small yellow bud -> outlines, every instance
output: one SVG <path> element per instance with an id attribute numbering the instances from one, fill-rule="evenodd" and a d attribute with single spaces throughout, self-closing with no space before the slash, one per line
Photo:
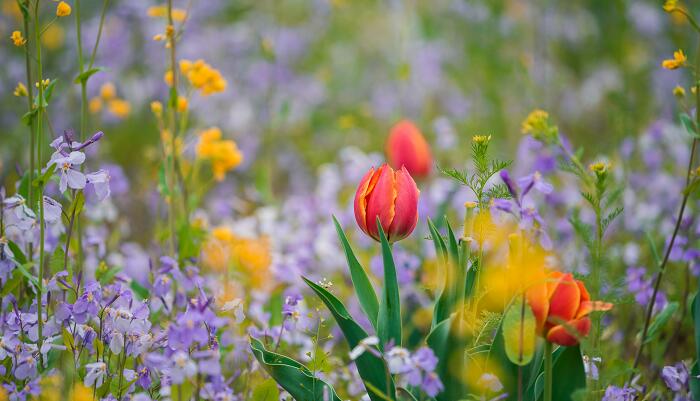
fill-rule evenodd
<path id="1" fill-rule="evenodd" d="M 593 163 L 589 165 L 589 170 L 593 172 L 600 178 L 600 177 L 604 177 L 609 171 L 611 167 L 611 164 L 607 162 L 600 161 L 600 162 Z"/>
<path id="2" fill-rule="evenodd" d="M 125 118 L 130 112 L 130 105 L 128 101 L 121 99 L 114 99 L 109 101 L 108 106 L 109 111 L 114 115 L 120 118 Z"/>
<path id="3" fill-rule="evenodd" d="M 157 117 L 161 118 L 163 108 L 161 102 L 157 101 L 153 101 L 150 105 L 152 113 Z"/>
<path id="4" fill-rule="evenodd" d="M 109 100 L 115 98 L 116 94 L 116 89 L 113 83 L 109 82 L 108 82 L 104 84 L 103 84 L 100 89 L 100 97 L 105 100 Z"/>
<path id="5" fill-rule="evenodd" d="M 64 1 L 60 1 L 58 4 L 56 9 L 56 13 L 57 17 L 63 17 L 68 16 L 70 15 L 72 10 L 70 5 Z"/>
<path id="6" fill-rule="evenodd" d="M 10 37 L 13 42 L 14 45 L 18 47 L 22 46 L 26 43 L 26 39 L 23 36 L 21 32 L 16 30 L 17 31 L 13 31 Z"/>
<path id="7" fill-rule="evenodd" d="M 684 97 L 686 93 L 684 88 L 682 87 L 677 85 L 673 90 L 673 94 L 675 97 L 682 98 Z"/>
<path id="8" fill-rule="evenodd" d="M 673 59 L 667 59 L 662 62 L 662 67 L 666 69 L 672 70 L 680 68 L 685 66 L 687 61 L 687 57 L 680 48 L 673 53 Z"/>
<path id="9" fill-rule="evenodd" d="M 45 88 L 46 87 L 49 85 L 50 81 L 49 79 L 43 79 L 45 80 L 41 81 L 41 86 Z M 38 88 L 40 87 L 40 83 L 38 82 L 36 82 L 35 85 L 36 88 Z"/>
<path id="10" fill-rule="evenodd" d="M 99 97 L 95 97 L 91 99 L 90 100 L 88 105 L 90 112 L 94 114 L 100 112 L 102 109 L 103 104 L 101 99 Z"/>
<path id="11" fill-rule="evenodd" d="M 677 7 L 677 0 L 666 0 L 663 6 L 664 11 L 668 12 L 669 13 L 673 12 Z"/>
<path id="12" fill-rule="evenodd" d="M 490 142 L 491 136 L 480 135 L 476 135 L 472 137 L 472 140 L 474 143 L 482 145 L 487 144 Z"/>
<path id="13" fill-rule="evenodd" d="M 13 93 L 15 97 L 16 96 L 19 97 L 23 97 L 28 95 L 28 92 L 26 87 L 23 83 L 19 82 L 16 87 Z"/>
<path id="14" fill-rule="evenodd" d="M 173 84 L 173 74 L 172 70 L 168 70 L 165 74 L 164 76 L 164 80 L 165 82 L 168 86 L 172 86 Z"/>
<path id="15" fill-rule="evenodd" d="M 154 41 L 162 41 L 166 39 L 166 36 L 163 34 L 155 34 L 153 38 Z"/>

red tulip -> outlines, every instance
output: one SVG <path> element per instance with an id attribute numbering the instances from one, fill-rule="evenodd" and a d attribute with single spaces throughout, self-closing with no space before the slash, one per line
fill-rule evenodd
<path id="1" fill-rule="evenodd" d="M 390 165 L 396 169 L 404 167 L 414 176 L 421 177 L 429 174 L 432 166 L 432 159 L 430 147 L 418 128 L 410 120 L 402 120 L 392 127 L 386 146 L 386 150 Z"/>
<path id="2" fill-rule="evenodd" d="M 592 311 L 600 311 L 612 309 L 612 304 L 590 300 L 590 295 L 581 281 L 574 279 L 571 273 L 563 273 L 554 271 L 549 274 L 545 283 L 539 284 L 531 288 L 527 293 L 528 302 L 532 308 L 537 322 L 537 330 L 547 341 L 564 346 L 572 346 L 577 344 L 580 338 L 587 336 L 591 327 L 591 322 L 588 316 Z"/>
<path id="3" fill-rule="evenodd" d="M 394 242 L 402 239 L 411 234 L 417 224 L 418 216 L 418 205 L 419 191 L 414 181 L 405 167 L 395 171 L 389 166 L 385 164 L 377 169 L 371 168 L 361 181 L 357 190 L 354 201 L 354 210 L 357 223 L 363 232 L 379 242 L 379 235 L 376 221 L 378 217 L 389 242 Z"/>

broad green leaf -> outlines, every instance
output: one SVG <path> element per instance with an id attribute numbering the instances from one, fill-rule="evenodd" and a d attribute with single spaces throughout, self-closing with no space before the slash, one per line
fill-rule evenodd
<path id="1" fill-rule="evenodd" d="M 279 390 L 276 382 L 272 378 L 264 381 L 258 385 L 254 388 L 252 397 L 252 401 L 279 401 Z"/>
<path id="2" fill-rule="evenodd" d="M 31 273 L 27 270 L 35 264 L 32 262 L 27 262 L 29 263 L 21 264 L 17 264 L 15 269 L 19 270 L 22 275 L 28 279 L 33 286 L 34 288 L 38 288 L 38 278 Z"/>
<path id="3" fill-rule="evenodd" d="M 584 366 L 579 345 L 570 347 L 558 347 L 553 353 L 553 374 L 552 399 L 558 401 L 575 401 L 574 394 L 578 392 L 586 387 L 586 378 Z M 544 376 L 543 369 L 540 369 L 536 382 L 532 389 L 532 392 L 528 391 L 527 397 L 533 396 L 532 400 L 542 400 Z"/>
<path id="4" fill-rule="evenodd" d="M 428 225 L 436 251 L 438 271 L 438 279 L 435 304 L 433 312 L 433 318 L 431 328 L 434 330 L 438 324 L 449 318 L 451 311 L 451 306 L 449 302 L 449 297 L 448 284 L 451 278 L 450 271 L 447 265 L 447 249 L 445 243 L 438 230 L 431 220 L 428 218 Z"/>
<path id="5" fill-rule="evenodd" d="M 696 358 L 700 358 L 700 289 L 695 295 L 692 302 L 691 307 L 691 314 L 693 321 L 694 333 Z"/>
<path id="6" fill-rule="evenodd" d="M 365 331 L 350 315 L 342 302 L 324 288 L 306 278 L 302 278 L 306 283 L 321 299 L 328 308 L 341 329 L 350 349 L 354 348 L 363 340 L 369 336 Z M 390 396 L 395 397 L 395 387 L 392 379 L 387 385 L 386 368 L 384 361 L 370 352 L 365 352 L 355 360 L 358 371 L 363 381 L 382 391 L 389 389 Z M 371 391 L 370 387 L 366 385 L 370 398 L 374 401 L 378 401 L 383 399 L 381 395 Z"/>
<path id="7" fill-rule="evenodd" d="M 55 250 L 52 255 L 49 261 L 49 267 L 52 274 L 54 274 L 62 270 L 63 270 L 65 259 L 65 252 L 60 244 Z"/>
<path id="8" fill-rule="evenodd" d="M 296 400 L 317 400 L 342 401 L 334 389 L 328 384 L 314 376 L 311 371 L 300 363 L 283 355 L 266 350 L 263 344 L 258 339 L 250 338 L 251 350 L 258 361 L 269 375 Z"/>
<path id="9" fill-rule="evenodd" d="M 397 276 L 391 247 L 387 239 L 380 222 L 379 217 L 377 217 L 376 223 L 378 227 L 383 257 L 384 273 L 384 280 L 381 297 L 379 301 L 379 306 L 377 326 L 377 333 L 380 340 L 380 344 L 383 346 L 391 342 L 399 347 L 402 343 L 402 325 L 400 311 L 400 300 Z"/>
<path id="10" fill-rule="evenodd" d="M 689 380 L 689 384 L 691 395 L 694 400 L 700 399 L 700 367 L 697 359 L 693 364 L 691 368 L 691 374 Z"/>
<path id="11" fill-rule="evenodd" d="M 646 338 L 644 340 L 644 344 L 648 343 L 654 339 L 659 333 L 663 328 L 679 307 L 678 302 L 669 302 L 661 312 L 656 316 L 654 318 L 649 326 Z"/>
<path id="12" fill-rule="evenodd" d="M 104 67 L 94 67 L 76 76 L 75 80 L 74 78 L 74 83 L 78 84 L 82 82 L 83 81 L 87 81 L 93 75 L 98 72 L 106 70 L 106 68 Z"/>
<path id="13" fill-rule="evenodd" d="M 345 234 L 336 218 L 332 217 L 339 238 L 344 251 L 351 275 L 351 279 L 359 300 L 360 305 L 365 314 L 374 328 L 377 329 L 378 303 L 376 293 L 364 269 L 356 257 L 349 243 Z"/>
<path id="14" fill-rule="evenodd" d="M 503 319 L 503 335 L 506 355 L 511 362 L 520 366 L 526 366 L 532 359 L 535 351 L 536 343 L 536 323 L 534 315 L 529 305 L 518 297 L 517 301 L 513 302 L 508 309 Z"/>

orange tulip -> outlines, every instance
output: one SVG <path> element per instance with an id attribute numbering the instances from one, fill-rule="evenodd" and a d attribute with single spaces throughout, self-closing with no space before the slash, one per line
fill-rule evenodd
<path id="1" fill-rule="evenodd" d="M 386 146 L 386 150 L 390 165 L 396 169 L 404 167 L 414 176 L 421 177 L 429 174 L 432 166 L 432 159 L 430 147 L 418 128 L 410 120 L 402 120 L 392 127 Z"/>
<path id="2" fill-rule="evenodd" d="M 378 241 L 379 235 L 376 221 L 378 217 L 382 228 L 386 234 L 389 242 L 394 242 L 402 239 L 411 234 L 417 224 L 418 216 L 418 205 L 419 191 L 413 179 L 405 167 L 395 171 L 389 166 L 385 164 L 377 169 L 371 168 L 361 181 L 357 190 L 354 201 L 354 209 L 356 221 L 363 232 Z"/>
<path id="3" fill-rule="evenodd" d="M 590 296 L 583 283 L 574 279 L 571 273 L 555 272 L 550 272 L 545 283 L 538 284 L 527 291 L 527 299 L 532 309 L 536 319 L 538 333 L 548 341 L 563 346 L 572 346 L 578 344 L 580 338 L 587 336 L 591 327 L 591 322 L 588 316 L 592 311 L 604 311 L 612 308 L 613 304 L 590 300 Z"/>

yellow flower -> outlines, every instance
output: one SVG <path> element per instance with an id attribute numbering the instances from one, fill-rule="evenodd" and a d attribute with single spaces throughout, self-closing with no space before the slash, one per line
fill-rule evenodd
<path id="1" fill-rule="evenodd" d="M 112 99 L 116 97 L 116 89 L 113 83 L 109 82 L 108 82 L 104 84 L 103 84 L 100 89 L 100 97 L 104 100 L 108 100 Z"/>
<path id="2" fill-rule="evenodd" d="M 664 11 L 668 12 L 669 13 L 674 11 L 677 7 L 677 0 L 666 0 L 663 6 Z"/>
<path id="3" fill-rule="evenodd" d="M 152 113 L 157 117 L 160 118 L 162 115 L 163 106 L 162 106 L 161 102 L 157 101 L 153 101 L 150 105 Z"/>
<path id="4" fill-rule="evenodd" d="M 476 135 L 472 137 L 472 141 L 477 144 L 482 144 L 480 145 L 486 144 L 490 141 L 491 137 L 489 134 L 489 136 L 481 135 Z"/>
<path id="5" fill-rule="evenodd" d="M 226 80 L 223 78 L 220 72 L 202 60 L 200 59 L 193 62 L 186 60 L 180 60 L 180 69 L 191 85 L 200 91 L 200 93 L 204 96 L 224 91 L 227 84 Z"/>
<path id="6" fill-rule="evenodd" d="M 7 392 L 3 386 L 0 386 L 0 401 L 8 401 L 9 399 Z"/>
<path id="7" fill-rule="evenodd" d="M 177 111 L 180 112 L 185 112 L 188 108 L 188 100 L 183 96 L 178 96 L 177 105 Z"/>
<path id="8" fill-rule="evenodd" d="M 76 383 L 73 389 L 72 401 L 93 401 L 93 390 L 85 386 L 81 383 Z"/>
<path id="9" fill-rule="evenodd" d="M 56 9 L 56 13 L 57 17 L 63 17 L 68 16 L 70 15 L 72 10 L 70 5 L 64 1 L 60 1 L 58 4 Z"/>
<path id="10" fill-rule="evenodd" d="M 130 112 L 130 105 L 128 101 L 121 99 L 116 98 L 109 101 L 108 106 L 109 111 L 114 115 L 120 118 L 126 118 Z"/>
<path id="11" fill-rule="evenodd" d="M 589 165 L 589 170 L 595 173 L 597 177 L 602 177 L 606 175 L 609 171 L 611 167 L 611 164 L 607 162 L 600 161 L 600 162 L 593 163 Z"/>
<path id="12" fill-rule="evenodd" d="M 196 153 L 197 157 L 211 162 L 213 172 L 214 176 L 217 181 L 222 181 L 228 171 L 232 170 L 242 163 L 244 157 L 233 140 L 223 140 L 221 132 L 219 128 L 213 127 L 200 133 L 200 138 L 196 148 Z"/>
<path id="13" fill-rule="evenodd" d="M 47 78 L 42 81 L 41 82 L 41 86 L 45 88 L 50 84 L 50 79 Z M 40 84 L 39 82 L 36 82 L 35 85 L 36 88 L 39 88 Z"/>
<path id="14" fill-rule="evenodd" d="M 522 134 L 528 134 L 540 141 L 548 143 L 556 140 L 558 133 L 558 128 L 555 126 L 550 124 L 549 119 L 549 114 L 545 111 L 537 109 L 530 113 L 522 123 L 521 130 Z"/>
<path id="15" fill-rule="evenodd" d="M 147 16 L 155 18 L 166 18 L 168 14 L 167 6 L 163 5 L 158 6 L 152 6 L 147 9 Z M 186 11 L 182 9 L 178 8 L 172 8 L 172 17 L 174 21 L 179 22 L 184 21 L 187 15 Z"/>
<path id="16" fill-rule="evenodd" d="M 41 37 L 41 42 L 46 48 L 50 50 L 54 50 L 59 48 L 63 45 L 64 41 L 65 35 L 64 29 L 58 24 L 52 24 L 47 27 L 44 33 Z"/>
<path id="17" fill-rule="evenodd" d="M 28 95 L 28 92 L 26 87 L 23 83 L 19 82 L 18 83 L 13 93 L 15 97 L 16 96 L 19 97 L 23 97 Z"/>
<path id="18" fill-rule="evenodd" d="M 667 59 L 662 62 L 662 67 L 666 69 L 673 70 L 682 67 L 686 65 L 687 57 L 680 48 L 679 50 L 675 51 L 673 55 L 673 59 Z"/>
<path id="19" fill-rule="evenodd" d="M 103 104 L 102 100 L 98 97 L 91 98 L 88 105 L 90 112 L 94 114 L 99 112 L 102 110 Z"/>
<path id="20" fill-rule="evenodd" d="M 684 97 L 686 93 L 684 88 L 678 85 L 673 89 L 673 95 L 679 98 L 680 98 Z"/>
<path id="21" fill-rule="evenodd" d="M 16 31 L 13 31 L 10 37 L 13 42 L 14 45 L 18 47 L 22 46 L 26 43 L 26 39 L 25 39 L 20 31 L 14 30 Z"/>
<path id="22" fill-rule="evenodd" d="M 173 78 L 173 73 L 171 70 L 167 70 L 164 76 L 164 80 L 165 82 L 168 86 L 172 86 L 174 77 Z"/>

